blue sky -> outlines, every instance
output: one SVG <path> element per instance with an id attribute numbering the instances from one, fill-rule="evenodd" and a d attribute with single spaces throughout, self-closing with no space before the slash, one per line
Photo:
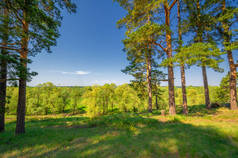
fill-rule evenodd
<path id="1" fill-rule="evenodd" d="M 28 85 L 34 86 L 40 83 L 51 82 L 59 86 L 82 86 L 109 83 L 115 83 L 118 85 L 130 82 L 131 77 L 122 73 L 121 71 L 128 63 L 126 59 L 126 54 L 122 51 L 123 47 L 122 40 L 124 37 L 124 30 L 117 29 L 116 22 L 125 15 L 125 11 L 116 3 L 113 3 L 112 0 L 74 0 L 78 6 L 78 13 L 71 15 L 64 12 L 64 18 L 60 30 L 61 36 L 58 40 L 57 46 L 52 48 L 53 53 L 49 54 L 43 52 L 35 57 L 33 58 L 33 62 L 30 66 L 31 70 L 38 72 L 38 76 L 34 77 L 32 81 Z M 187 85 L 191 85 L 198 86 L 202 85 L 201 68 L 192 67 L 191 69 L 186 71 Z M 211 70 L 208 70 L 209 85 L 218 85 L 221 79 L 227 72 L 228 63 L 224 62 L 221 66 L 227 70 L 223 73 L 218 73 Z M 180 86 L 180 73 L 178 67 L 175 70 L 175 85 Z M 165 82 L 161 85 L 167 85 Z"/>

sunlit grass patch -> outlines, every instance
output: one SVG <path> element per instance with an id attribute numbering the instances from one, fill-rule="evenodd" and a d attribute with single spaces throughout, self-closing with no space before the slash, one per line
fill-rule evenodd
<path id="1" fill-rule="evenodd" d="M 114 114 L 105 116 L 101 116 L 93 118 L 88 118 L 83 115 L 69 116 L 62 115 L 40 116 L 27 116 L 26 129 L 26 134 L 19 136 L 14 136 L 15 120 L 13 116 L 6 116 L 10 121 L 7 122 L 6 132 L 0 134 L 0 157 L 94 157 L 119 157 L 117 158 L 126 157 L 189 157 L 238 157 L 238 124 L 232 120 L 237 120 L 238 114 L 236 111 L 231 111 L 225 108 L 218 108 L 213 114 L 195 115 L 192 114 L 187 116 L 180 114 L 173 116 L 163 116 L 156 114 Z"/>

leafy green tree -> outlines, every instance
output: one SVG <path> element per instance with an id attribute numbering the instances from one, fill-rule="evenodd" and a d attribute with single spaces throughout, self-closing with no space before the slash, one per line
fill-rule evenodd
<path id="1" fill-rule="evenodd" d="M 14 87 L 8 87 L 7 90 L 7 96 L 6 109 L 6 113 L 10 114 L 14 114 L 15 116 L 16 112 L 18 99 L 18 88 Z"/>
<path id="2" fill-rule="evenodd" d="M 59 93 L 59 97 L 58 108 L 59 106 L 58 112 L 61 113 L 65 113 L 66 108 L 70 101 L 69 97 L 70 95 L 70 90 L 67 88 L 61 88 L 59 89 L 58 87 Z"/>
<path id="3" fill-rule="evenodd" d="M 42 104 L 41 93 L 39 88 L 38 87 L 36 88 L 29 87 L 28 89 L 28 93 L 26 94 L 27 102 L 27 106 L 26 113 L 29 114 L 34 114 L 32 115 L 41 114 L 45 114 L 44 111 Z"/>
<path id="4" fill-rule="evenodd" d="M 41 84 L 37 85 L 37 87 L 35 88 L 37 92 L 36 94 L 36 98 L 40 100 L 37 101 L 36 101 L 37 103 L 41 104 L 43 110 L 46 115 L 50 112 L 50 106 L 51 96 L 54 92 L 54 89 L 56 89 L 56 87 L 53 83 L 49 82 L 48 82 Z M 39 98 L 40 96 L 40 99 Z"/>
<path id="5" fill-rule="evenodd" d="M 140 100 L 138 96 L 137 95 L 136 91 L 127 84 L 123 84 L 123 85 L 117 87 L 115 91 L 116 98 L 117 102 L 116 101 L 119 111 L 124 112 L 134 111 L 135 112 L 142 109 L 144 110 L 143 107 L 140 106 Z"/>
<path id="6" fill-rule="evenodd" d="M 115 110 L 114 109 L 115 92 L 116 86 L 115 84 L 114 84 L 104 84 L 106 85 L 102 86 L 103 92 L 103 97 L 102 97 L 104 101 L 103 105 L 103 109 L 105 108 L 104 112 L 105 111 L 109 111 L 111 107 L 111 111 Z"/>
<path id="7" fill-rule="evenodd" d="M 113 103 L 113 98 L 115 87 L 115 85 L 113 84 L 106 84 L 103 86 L 94 86 L 88 89 L 83 95 L 83 99 L 82 103 L 86 105 L 86 110 L 89 116 L 92 117 L 98 116 L 103 114 L 107 114 L 109 111 L 109 107 L 112 107 Z"/>
<path id="8" fill-rule="evenodd" d="M 222 104 L 227 103 L 230 101 L 230 93 L 229 95 L 230 87 L 230 72 L 225 76 L 223 77 L 221 81 L 220 86 L 216 88 L 215 95 L 215 102 Z M 236 80 L 236 85 L 238 84 L 238 80 Z M 238 77 L 238 74 L 237 75 Z"/>
<path id="9" fill-rule="evenodd" d="M 70 103 L 73 113 L 74 115 L 77 111 L 77 109 L 80 102 L 80 99 L 83 94 L 81 93 L 83 93 L 82 90 L 78 89 L 79 88 L 74 88 L 72 91 L 71 95 L 69 96 L 71 96 Z"/>

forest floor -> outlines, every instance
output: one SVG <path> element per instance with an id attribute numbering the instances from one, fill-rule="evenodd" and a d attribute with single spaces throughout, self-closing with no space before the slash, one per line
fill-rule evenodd
<path id="1" fill-rule="evenodd" d="M 56 157 L 90 157 L 94 158 L 98 157 L 103 158 L 110 157 L 121 158 L 125 157 L 129 158 L 172 157 L 194 157 L 229 158 L 238 158 L 238 111 L 231 111 L 225 108 L 221 108 L 208 110 L 200 106 L 194 106 L 190 108 L 190 114 L 186 116 L 179 114 L 173 117 L 169 116 L 161 116 L 157 114 L 115 114 L 91 119 L 82 115 L 77 115 L 73 116 L 63 115 L 37 116 L 27 116 L 26 129 L 26 134 L 18 136 L 14 136 L 15 122 L 15 116 L 7 116 L 6 132 L 0 134 L 0 157 Z"/>

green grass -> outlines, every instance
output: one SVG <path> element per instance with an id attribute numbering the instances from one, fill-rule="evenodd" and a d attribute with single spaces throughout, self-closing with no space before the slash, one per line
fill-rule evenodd
<path id="1" fill-rule="evenodd" d="M 139 157 L 143 158 L 158 157 L 196 157 L 227 158 L 238 157 L 238 111 L 233 111 L 223 108 L 212 110 L 207 110 L 202 106 L 190 107 L 190 113 L 188 116 L 178 115 L 174 117 L 168 116 L 163 117 L 155 113 L 151 115 L 145 114 L 115 114 L 91 119 L 82 115 L 72 116 L 61 115 L 43 116 L 27 116 L 26 129 L 26 134 L 19 136 L 14 136 L 15 122 L 15 116 L 7 116 L 6 132 L 0 134 L 0 157 L 56 157 L 99 157 L 103 158 L 108 157 L 114 157 L 121 158 L 126 157 L 130 158 Z"/>

